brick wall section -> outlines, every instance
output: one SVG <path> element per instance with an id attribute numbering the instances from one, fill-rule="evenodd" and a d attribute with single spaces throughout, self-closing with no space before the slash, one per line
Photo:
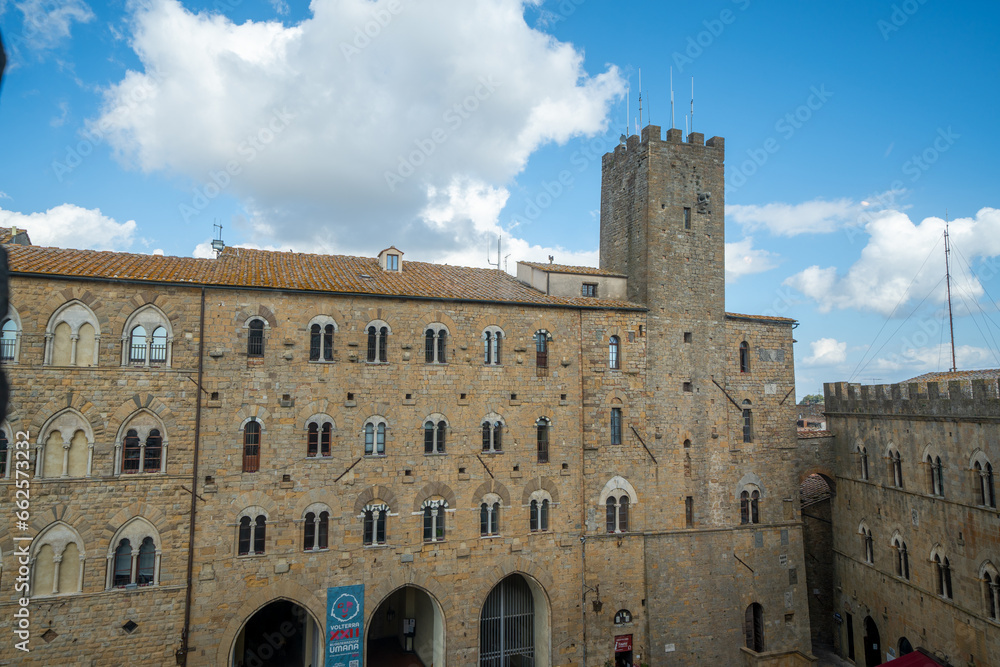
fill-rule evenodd
<path id="1" fill-rule="evenodd" d="M 883 649 L 896 649 L 900 638 L 905 636 L 914 647 L 921 646 L 956 665 L 1000 665 L 1000 625 L 987 617 L 979 570 L 985 561 L 1000 561 L 1000 536 L 996 528 L 1000 516 L 996 509 L 978 506 L 978 483 L 971 468 L 972 457 L 979 449 L 996 465 L 1000 455 L 997 447 L 1000 406 L 995 385 L 981 381 L 951 382 L 946 387 L 935 383 L 864 387 L 842 383 L 825 385 L 827 414 L 836 437 L 837 466 L 840 473 L 834 507 L 834 579 L 839 592 L 835 611 L 854 615 L 856 650 L 861 656 L 864 618 L 869 614 L 879 628 Z M 938 594 L 936 572 L 929 558 L 936 544 L 944 549 L 951 563 L 953 596 L 949 601 Z M 929 494 L 926 465 L 918 463 L 929 445 L 944 462 L 944 498 Z M 909 547 L 910 581 L 895 576 L 894 556 L 890 541 L 897 530 Z M 902 455 L 903 488 L 894 488 L 886 455 L 890 442 Z M 862 520 L 871 528 L 874 544 L 874 566 L 864 562 L 864 544 L 857 530 Z M 870 478 L 862 481 L 855 448 L 861 443 L 868 449 Z M 836 628 L 845 655 L 846 630 L 842 625 Z"/>

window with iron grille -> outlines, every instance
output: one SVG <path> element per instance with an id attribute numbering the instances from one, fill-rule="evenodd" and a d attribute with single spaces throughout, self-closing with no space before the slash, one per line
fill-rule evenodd
<path id="1" fill-rule="evenodd" d="M 260 463 L 261 424 L 252 418 L 244 425 L 243 438 L 243 461 L 242 472 L 247 473 L 258 472 Z"/>
<path id="2" fill-rule="evenodd" d="M 130 338 L 130 342 L 129 363 L 145 363 L 146 357 L 146 331 L 144 327 L 140 326 L 136 326 L 132 330 Z"/>
<path id="3" fill-rule="evenodd" d="M 251 358 L 262 358 L 264 355 L 264 320 L 256 319 L 249 323 L 248 330 L 247 355 Z"/>
<path id="4" fill-rule="evenodd" d="M 546 464 L 549 460 L 549 439 L 550 421 L 543 417 L 536 421 L 537 462 Z"/>
<path id="5" fill-rule="evenodd" d="M 2 328 L 0 328 L 0 361 L 7 362 L 13 362 L 16 357 L 16 347 L 18 335 L 17 323 L 12 319 L 8 319 L 3 322 Z"/>
<path id="6" fill-rule="evenodd" d="M 597 297 L 597 284 L 589 283 L 583 283 L 581 293 L 583 297 Z"/>
<path id="7" fill-rule="evenodd" d="M 752 415 L 751 402 L 748 400 L 743 400 L 742 419 L 743 443 L 751 443 L 753 440 Z"/>
<path id="8" fill-rule="evenodd" d="M 547 374 L 548 362 L 548 349 L 549 335 L 547 331 L 543 330 L 539 330 L 535 335 L 536 351 L 536 368 L 539 375 Z"/>

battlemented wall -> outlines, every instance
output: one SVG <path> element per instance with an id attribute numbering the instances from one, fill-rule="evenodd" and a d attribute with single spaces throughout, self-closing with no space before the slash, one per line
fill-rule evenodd
<path id="1" fill-rule="evenodd" d="M 995 383 L 951 381 L 946 387 L 933 383 L 862 386 L 841 383 L 825 385 L 827 415 L 836 444 L 838 487 L 834 502 L 835 610 L 843 620 L 835 628 L 842 655 L 847 655 L 847 613 L 854 623 L 855 654 L 864 657 L 864 619 L 869 616 L 878 628 L 883 659 L 891 651 L 898 655 L 902 637 L 914 647 L 921 646 L 955 665 L 1000 665 L 1000 624 L 990 617 L 982 573 L 1000 561 L 1000 536 L 995 528 L 1000 517 L 997 509 L 981 502 L 979 473 L 973 469 L 976 462 L 1000 460 L 998 447 L 1000 407 Z M 935 556 L 948 559 L 951 573 L 951 595 L 942 594 Z M 899 575 L 896 562 L 900 549 L 892 544 L 898 537 L 907 548 L 910 577 Z M 928 454 L 933 461 L 940 457 L 942 487 L 934 488 Z M 870 563 L 861 530 L 872 532 L 873 559 Z M 899 454 L 899 478 L 893 470 L 894 454 Z M 862 468 L 862 455 L 867 457 L 867 480 Z"/>

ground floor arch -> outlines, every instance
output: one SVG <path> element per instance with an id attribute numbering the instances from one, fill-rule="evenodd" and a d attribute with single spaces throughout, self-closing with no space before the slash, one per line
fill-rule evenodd
<path id="1" fill-rule="evenodd" d="M 873 667 L 882 663 L 880 635 L 877 626 L 872 618 L 869 616 L 864 619 L 864 643 L 865 663 L 867 667 Z"/>
<path id="2" fill-rule="evenodd" d="M 233 667 L 321 667 L 323 658 L 322 643 L 323 633 L 318 623 L 306 608 L 290 600 L 280 599 L 268 603 L 251 615 L 243 625 L 237 635 L 232 650 L 229 664 Z"/>
<path id="3" fill-rule="evenodd" d="M 548 600 L 542 587 L 532 578 L 516 573 L 509 575 L 496 584 L 485 600 L 480 613 L 479 667 L 543 667 L 550 664 L 550 628 Z"/>
<path id="4" fill-rule="evenodd" d="M 407 585 L 397 589 L 383 599 L 368 620 L 365 659 L 369 667 L 436 667 L 445 665 L 445 621 L 441 606 L 435 598 L 423 589 Z"/>

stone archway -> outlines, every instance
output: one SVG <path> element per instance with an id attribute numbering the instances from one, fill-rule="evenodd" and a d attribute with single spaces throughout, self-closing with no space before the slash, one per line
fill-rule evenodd
<path id="1" fill-rule="evenodd" d="M 811 640 L 815 651 L 822 648 L 833 649 L 835 630 L 832 622 L 834 594 L 833 574 L 834 570 L 832 517 L 835 482 L 820 471 L 803 475 L 800 485 L 800 510 L 803 528 L 803 542 L 805 553 L 804 568 L 808 591 L 819 591 L 819 595 L 808 595 L 811 623 Z"/>
<path id="2" fill-rule="evenodd" d="M 240 629 L 233 645 L 229 663 L 230 667 L 316 667 L 322 663 L 323 655 L 322 645 L 323 633 L 318 623 L 307 609 L 287 599 L 276 599 L 260 608 L 248 618 Z"/>
<path id="3" fill-rule="evenodd" d="M 882 664 L 881 645 L 879 630 L 873 619 L 868 615 L 864 621 L 864 641 L 865 663 L 867 667 L 874 667 Z"/>
<path id="4" fill-rule="evenodd" d="M 425 590 L 412 585 L 404 585 L 385 596 L 368 619 L 366 626 L 366 641 L 365 662 L 370 667 L 425 667 L 444 665 L 446 661 L 445 640 L 445 620 L 441 606 L 435 598 Z"/>
<path id="5" fill-rule="evenodd" d="M 532 667 L 550 664 L 550 629 L 547 597 L 539 584 L 531 578 L 518 573 L 511 573 L 494 586 L 485 600 L 480 614 L 479 641 L 479 667 L 505 667 L 512 664 L 521 667 Z"/>

